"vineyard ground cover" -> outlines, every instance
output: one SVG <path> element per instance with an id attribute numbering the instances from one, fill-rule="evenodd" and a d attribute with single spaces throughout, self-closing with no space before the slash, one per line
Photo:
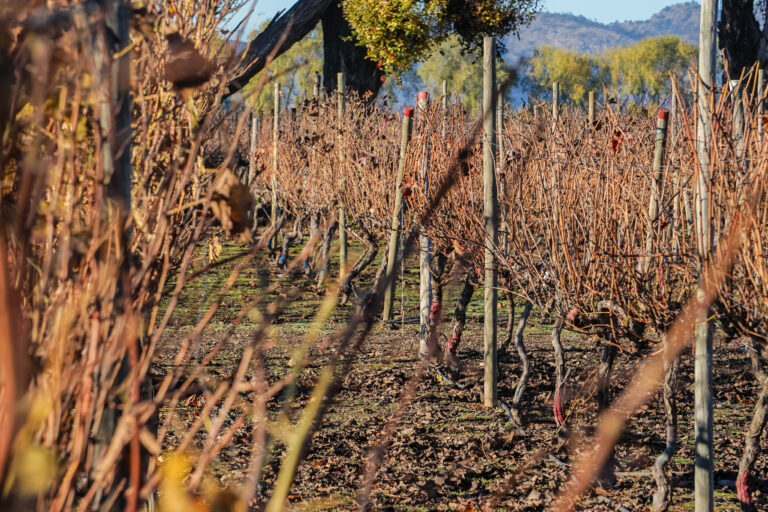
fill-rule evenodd
<path id="1" fill-rule="evenodd" d="M 374 510 L 478 510 L 502 484 L 538 450 L 553 445 L 557 431 L 552 415 L 552 376 L 554 369 L 548 324 L 543 324 L 539 310 L 535 312 L 525 338 L 534 369 L 525 398 L 530 404 L 521 411 L 527 427 L 525 435 L 514 429 L 500 410 L 487 410 L 479 403 L 477 392 L 482 386 L 482 300 L 477 295 L 470 304 L 467 327 L 459 354 L 465 366 L 461 382 L 470 386 L 464 391 L 445 384 L 433 373 L 422 383 L 387 451 L 371 498 Z M 313 436 L 310 454 L 300 468 L 290 497 L 297 510 L 356 510 L 354 498 L 369 448 L 379 441 L 382 428 L 394 410 L 399 394 L 417 366 L 418 325 L 406 324 L 394 330 L 380 324 L 369 337 L 319 431 Z M 211 328 L 200 341 L 199 353 L 207 354 L 215 344 L 224 341 L 223 347 L 199 382 L 212 389 L 235 370 L 243 350 L 257 325 L 252 317 L 234 324 L 243 307 L 269 282 L 282 279 L 279 293 L 297 294 L 273 328 L 265 365 L 271 383 L 282 377 L 292 366 L 291 356 L 323 299 L 303 276 L 288 277 L 263 255 L 238 277 L 236 285 L 224 296 Z M 733 483 L 741 454 L 744 424 L 748 424 L 756 391 L 747 356 L 736 342 L 728 344 L 718 337 L 715 358 L 719 362 L 715 385 L 716 506 L 718 510 L 739 510 Z M 580 510 L 649 509 L 654 488 L 650 468 L 663 447 L 663 414 L 655 399 L 640 411 L 622 437 L 616 452 L 618 483 L 613 489 L 597 490 L 582 500 Z M 680 377 L 680 452 L 673 458 L 669 469 L 678 482 L 670 510 L 692 510 L 693 406 L 693 359 L 689 351 L 682 358 Z M 181 339 L 212 299 L 205 290 L 218 290 L 232 265 L 222 265 L 186 288 L 154 373 L 158 382 L 175 355 Z M 497 510 L 543 510 L 568 479 L 564 466 L 547 457 L 522 475 L 509 493 L 498 505 Z M 248 420 L 209 468 L 209 475 L 222 485 L 236 487 L 246 473 L 251 446 L 251 424 Z M 594 373 L 599 352 L 593 340 L 570 332 L 563 336 L 570 368 L 585 380 Z M 205 405 L 202 391 L 186 396 L 177 407 L 162 448 L 170 452 Z M 331 352 L 313 349 L 309 364 L 299 380 L 292 415 L 295 421 L 300 406 L 306 405 L 314 383 Z M 591 399 L 580 400 L 577 389 L 570 422 L 576 439 L 591 434 L 597 416 Z M 513 395 L 520 366 L 516 354 L 501 355 L 499 398 L 509 401 Z M 404 296 L 406 316 L 417 310 L 418 268 L 414 261 L 406 264 Z M 625 354 L 618 359 L 612 396 L 618 396 L 631 376 L 637 358 Z M 270 493 L 285 446 L 279 441 L 264 473 L 263 501 Z M 754 494 L 758 509 L 768 509 L 768 479 L 757 477 Z M 442 332 L 447 332 L 459 286 L 449 286 Z M 329 335 L 354 306 L 340 306 L 322 330 Z M 239 252 L 243 247 L 233 243 L 223 243 L 221 259 Z M 361 287 L 369 285 L 382 255 L 362 276 Z M 206 244 L 201 244 L 197 252 L 197 266 L 206 263 Z M 767 462 L 759 459 L 754 475 L 768 475 Z M 282 406 L 279 397 L 269 403 L 270 414 L 276 415 Z M 567 454 L 549 450 L 565 465 L 571 463 Z M 349 249 L 353 260 L 362 249 L 355 242 Z M 230 425 L 242 412 L 235 408 L 226 422 Z M 201 448 L 206 438 L 203 432 L 195 439 Z M 400 285 L 394 311 L 400 312 Z M 161 412 L 161 422 L 169 411 Z"/>

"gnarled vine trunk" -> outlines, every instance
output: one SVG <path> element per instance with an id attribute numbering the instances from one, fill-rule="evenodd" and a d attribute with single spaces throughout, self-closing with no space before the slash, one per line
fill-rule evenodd
<path id="1" fill-rule="evenodd" d="M 533 305 L 529 300 L 525 305 L 517 326 L 515 334 L 516 346 L 521 363 L 521 374 L 517 384 L 513 400 L 513 405 L 512 412 L 516 420 L 519 424 L 523 424 L 519 414 L 519 408 L 530 374 L 531 364 L 524 345 L 523 336 Z"/>
<path id="2" fill-rule="evenodd" d="M 453 366 L 457 366 L 456 353 L 466 322 L 466 318 L 467 308 L 476 287 L 476 279 L 474 269 L 469 269 L 466 276 L 460 296 L 457 301 L 454 316 L 454 320 L 451 335 L 444 347 L 444 357 L 447 362 Z"/>
<path id="3" fill-rule="evenodd" d="M 740 464 L 736 484 L 738 498 L 742 505 L 743 510 L 752 511 L 756 510 L 749 486 L 749 482 L 753 468 L 760 450 L 760 439 L 764 430 L 768 416 L 768 360 L 764 341 L 752 339 L 750 343 L 750 355 L 754 374 L 760 385 L 760 389 L 755 406 L 754 413 L 745 437 L 745 444 L 744 453 Z"/>
<path id="4" fill-rule="evenodd" d="M 677 384 L 677 377 L 679 365 L 679 357 L 665 364 L 665 377 L 662 392 L 662 397 L 665 410 L 665 419 L 666 431 L 665 448 L 662 454 L 658 456 L 653 467 L 652 472 L 657 486 L 652 505 L 654 512 L 660 512 L 666 510 L 669 505 L 671 494 L 671 485 L 669 477 L 666 472 L 666 466 L 678 449 L 677 440 L 678 422 L 678 414 L 676 398 Z M 665 350 L 669 349 L 665 336 L 663 340 Z"/>
<path id="5" fill-rule="evenodd" d="M 438 251 L 432 260 L 431 265 L 431 280 L 433 295 L 433 299 L 428 319 L 427 330 L 427 343 L 428 357 L 435 357 L 439 356 L 438 332 L 438 326 L 442 316 L 442 306 L 444 290 L 444 282 L 443 278 L 448 261 L 447 257 L 442 251 Z"/>
<path id="6" fill-rule="evenodd" d="M 557 317 L 554 323 L 552 330 L 551 339 L 554 351 L 555 361 L 555 387 L 553 407 L 554 418 L 558 426 L 565 424 L 565 405 L 564 394 L 565 366 L 564 353 L 561 340 L 561 334 L 564 324 L 562 317 Z"/>

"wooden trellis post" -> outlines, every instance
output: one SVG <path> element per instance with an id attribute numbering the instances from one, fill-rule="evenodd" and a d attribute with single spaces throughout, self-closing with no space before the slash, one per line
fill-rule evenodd
<path id="1" fill-rule="evenodd" d="M 498 184 L 499 192 L 503 200 L 507 197 L 506 183 L 506 175 L 504 137 L 504 118 L 505 112 L 504 103 L 504 96 L 501 84 L 499 84 L 497 90 L 496 121 L 496 133 L 497 153 L 496 174 L 498 177 Z M 501 218 L 501 228 L 502 232 L 500 244 L 502 252 L 506 254 L 509 243 L 509 226 L 507 222 L 508 212 L 505 207 L 500 212 Z"/>
<path id="2" fill-rule="evenodd" d="M 249 148 L 249 165 L 247 185 L 253 194 L 254 192 L 256 169 L 256 159 L 258 139 L 259 119 L 256 111 L 252 109 L 251 112 L 251 122 Z M 251 229 L 255 232 L 258 226 L 257 227 L 258 220 L 257 209 L 255 208 L 249 210 L 249 217 Z"/>
<path id="3" fill-rule="evenodd" d="M 319 101 L 320 97 L 321 79 L 321 75 L 317 72 L 315 72 L 315 81 L 313 87 L 313 98 L 315 101 Z"/>
<path id="4" fill-rule="evenodd" d="M 703 0 L 701 7 L 700 40 L 699 45 L 699 60 L 697 148 L 700 167 L 698 175 L 698 195 L 696 203 L 697 235 L 701 274 L 712 250 L 712 234 L 710 225 L 709 202 L 709 194 L 711 182 L 709 144 L 711 136 L 711 113 L 709 103 L 714 82 L 716 25 L 718 0 Z M 713 422 L 712 389 L 713 325 L 708 319 L 709 313 L 707 309 L 699 308 L 695 333 L 695 448 L 694 491 L 696 512 L 710 512 L 714 511 L 713 498 L 714 485 L 713 470 Z M 696 296 L 701 300 L 704 295 L 703 289 L 700 285 Z"/>
<path id="5" fill-rule="evenodd" d="M 102 251 L 101 257 L 106 258 L 105 265 L 111 264 L 110 259 L 118 257 L 117 287 L 113 299 L 116 309 L 127 309 L 131 307 L 130 290 L 124 285 L 130 282 L 131 261 L 129 248 L 131 233 L 128 221 L 131 215 L 132 177 L 131 154 L 132 136 L 131 132 L 132 102 L 130 87 L 130 51 L 124 51 L 130 41 L 130 7 L 122 0 L 105 1 L 103 24 L 100 30 L 96 29 L 94 62 L 97 75 L 101 80 L 99 91 L 99 126 L 103 140 L 101 161 L 103 178 L 110 209 L 114 208 L 114 221 L 119 231 L 118 244 L 114 251 Z M 115 507 L 136 510 L 138 503 L 142 474 L 125 471 L 129 464 L 127 458 L 140 465 L 141 447 L 137 431 L 131 438 L 123 453 L 123 460 L 117 462 L 119 469 L 116 476 L 128 479 L 126 492 L 120 494 Z M 118 428 L 123 408 L 112 406 L 113 400 L 109 397 L 97 426 L 94 444 L 94 468 L 101 462 Z M 116 390 L 125 384 L 129 377 L 131 368 L 137 366 L 138 339 L 133 339 L 122 362 L 114 361 L 120 366 L 111 390 Z M 136 383 L 130 387 L 128 398 L 135 403 L 139 401 L 140 389 Z M 103 489 L 98 491 L 93 502 L 95 506 L 103 504 Z M 116 59 L 114 55 L 119 52 L 120 57 Z"/>
<path id="6" fill-rule="evenodd" d="M 657 218 L 659 214 L 661 198 L 662 172 L 665 156 L 667 132 L 669 113 L 668 109 L 660 109 L 657 121 L 656 142 L 653 166 L 653 178 L 649 203 L 648 214 L 648 226 L 646 234 L 645 256 L 638 260 L 638 270 L 641 274 L 645 274 L 649 271 L 650 263 L 650 259 L 649 255 L 652 249 L 655 230 L 654 226 L 658 225 Z"/>
<path id="7" fill-rule="evenodd" d="M 393 308 L 396 283 L 394 277 L 396 263 L 399 250 L 399 239 L 401 227 L 400 220 L 402 205 L 402 194 L 401 187 L 405 170 L 405 162 L 408 144 L 411 138 L 414 112 L 414 108 L 409 106 L 404 109 L 402 128 L 401 145 L 398 171 L 395 184 L 395 196 L 387 261 L 386 276 L 389 281 L 385 294 L 382 316 L 382 320 L 386 322 L 391 321 Z"/>
<path id="8" fill-rule="evenodd" d="M 432 251 L 432 242 L 428 236 L 424 227 L 420 225 L 419 246 L 420 262 L 419 266 L 420 284 L 420 306 L 419 310 L 420 326 L 420 354 L 432 357 L 430 349 L 427 344 L 427 335 L 430 309 L 432 302 L 431 269 Z M 424 195 L 428 198 L 429 186 L 429 180 L 430 146 L 426 143 L 421 161 L 421 177 L 424 184 Z M 428 91 L 422 91 L 417 96 L 417 108 L 422 115 L 428 105 L 429 95 Z M 421 115 L 419 129 L 424 131 L 424 116 Z"/>
<path id="9" fill-rule="evenodd" d="M 591 90 L 588 94 L 588 121 L 590 130 L 595 126 L 595 91 Z"/>
<path id="10" fill-rule="evenodd" d="M 736 152 L 738 161 L 742 159 L 744 153 L 745 137 L 745 129 L 744 108 L 743 95 L 744 87 L 741 80 L 731 80 L 729 84 L 732 104 L 732 137 L 735 142 Z"/>
<path id="11" fill-rule="evenodd" d="M 762 127 L 762 118 L 764 111 L 764 96 L 765 92 L 764 81 L 764 72 L 762 68 L 758 66 L 757 73 L 757 95 L 758 99 L 757 108 L 758 121 L 757 126 L 757 132 L 758 142 L 762 143 L 763 128 Z"/>
<path id="12" fill-rule="evenodd" d="M 343 133 L 343 121 L 345 109 L 345 76 L 343 72 L 337 73 L 337 100 L 338 122 L 339 173 L 340 177 L 339 182 L 338 220 L 339 230 L 339 279 L 342 283 L 347 273 L 348 245 L 346 229 L 346 218 L 342 195 L 344 186 L 343 173 L 344 155 L 342 147 Z"/>
<path id="13" fill-rule="evenodd" d="M 448 108 L 448 88 L 447 81 L 443 79 L 442 84 L 442 92 L 441 103 L 444 113 L 446 113 Z"/>
<path id="14" fill-rule="evenodd" d="M 672 94 L 670 104 L 670 110 L 668 127 L 669 139 L 673 145 L 675 143 L 677 131 L 676 133 L 677 105 L 677 89 L 673 81 L 672 88 Z"/>
<path id="15" fill-rule="evenodd" d="M 553 82 L 552 87 L 552 111 L 553 123 L 557 122 L 559 115 L 559 101 L 560 91 L 559 82 Z"/>
<path id="16" fill-rule="evenodd" d="M 495 255 L 498 237 L 498 205 L 495 174 L 494 170 L 495 140 L 494 119 L 496 96 L 495 37 L 485 36 L 483 42 L 483 124 L 484 128 L 483 147 L 484 210 L 485 236 L 485 286 L 484 309 L 484 406 L 489 407 L 495 405 L 497 400 L 497 298 L 496 283 L 497 277 Z"/>
<path id="17" fill-rule="evenodd" d="M 271 230 L 277 225 L 278 210 L 277 189 L 276 178 L 278 171 L 279 114 L 280 110 L 280 100 L 279 96 L 280 90 L 280 84 L 275 82 L 273 92 L 273 152 L 273 170 L 271 178 L 271 207 L 270 216 Z M 268 241 L 268 248 L 274 248 L 277 240 L 276 232 Z"/>
<path id="18" fill-rule="evenodd" d="M 497 90 L 496 115 L 496 140 L 498 155 L 498 163 L 497 161 L 498 174 L 502 175 L 504 172 L 504 142 L 503 138 L 504 128 L 504 107 L 503 92 L 501 84 L 499 84 Z"/>
<path id="19" fill-rule="evenodd" d="M 252 187 L 255 180 L 256 168 L 256 157 L 258 133 L 258 117 L 256 111 L 252 110 L 251 115 L 250 145 L 249 158 L 248 186 Z"/>

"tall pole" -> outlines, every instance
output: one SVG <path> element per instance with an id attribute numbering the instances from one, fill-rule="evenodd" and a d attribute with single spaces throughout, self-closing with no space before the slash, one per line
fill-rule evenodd
<path id="1" fill-rule="evenodd" d="M 715 42 L 718 5 L 717 0 L 703 0 L 701 7 L 699 54 L 698 109 L 697 149 L 700 166 L 698 177 L 698 196 L 696 204 L 698 250 L 700 258 L 700 276 L 712 249 L 712 239 L 708 197 L 710 186 L 710 172 L 709 143 L 711 136 L 711 110 L 709 105 L 714 79 L 716 48 Z M 713 333 L 712 324 L 708 321 L 709 311 L 705 308 L 699 308 L 695 333 L 695 452 L 694 491 L 696 512 L 714 512 L 713 497 L 714 484 L 713 475 L 713 427 L 712 382 Z M 699 300 L 703 300 L 703 287 L 699 286 L 697 293 Z"/>
<path id="2" fill-rule="evenodd" d="M 442 95 L 441 99 L 442 105 L 444 112 L 447 112 L 448 104 L 448 91 L 447 80 L 443 80 L 442 83 Z"/>
<path id="3" fill-rule="evenodd" d="M 389 281 L 385 294 L 382 316 L 382 320 L 386 322 L 391 321 L 393 308 L 396 283 L 394 279 L 395 267 L 399 250 L 400 220 L 402 205 L 402 194 L 401 187 L 405 170 L 405 162 L 408 144 L 411 138 L 414 108 L 409 106 L 404 109 L 399 163 L 395 186 L 395 197 L 388 250 L 386 273 L 386 277 Z"/>
<path id="4" fill-rule="evenodd" d="M 764 81 L 764 72 L 762 68 L 758 67 L 757 71 L 758 75 L 757 88 L 757 95 L 758 99 L 757 108 L 758 121 L 757 126 L 757 132 L 758 142 L 761 143 L 763 134 L 762 123 L 762 118 L 764 111 L 764 96 L 765 92 Z"/>
<path id="5" fill-rule="evenodd" d="M 251 125 L 250 142 L 249 161 L 248 186 L 253 188 L 256 172 L 256 157 L 258 137 L 258 117 L 255 111 L 251 109 Z"/>
<path id="6" fill-rule="evenodd" d="M 504 106 L 502 85 L 498 84 L 497 90 L 496 113 L 496 142 L 498 154 L 497 169 L 497 173 L 502 176 L 504 172 L 504 141 L 503 137 L 504 131 Z"/>
<path id="7" fill-rule="evenodd" d="M 553 123 L 557 123 L 556 122 L 559 116 L 559 101 L 560 91 L 559 82 L 553 82 L 552 87 L 552 111 Z"/>
<path id="8" fill-rule="evenodd" d="M 273 170 L 271 178 L 271 186 L 272 190 L 271 197 L 271 210 L 270 215 L 271 229 L 273 229 L 277 222 L 278 208 L 277 201 L 276 178 L 278 170 L 278 154 L 279 122 L 280 100 L 279 96 L 280 90 L 279 83 L 275 82 L 273 92 L 273 159 Z M 274 248 L 276 243 L 276 233 L 268 241 L 268 247 Z"/>
<path id="9" fill-rule="evenodd" d="M 432 242 L 428 236 L 425 227 L 420 225 L 419 246 L 420 261 L 419 265 L 420 285 L 420 306 L 419 310 L 420 324 L 420 354 L 432 358 L 434 349 L 428 346 L 427 340 L 430 309 L 432 302 L 431 270 L 432 248 Z M 424 152 L 421 164 L 421 177 L 424 184 L 424 195 L 428 198 L 429 186 L 429 173 L 430 147 L 428 142 L 424 148 Z M 417 107 L 420 113 L 419 119 L 424 120 L 425 116 L 421 115 L 428 104 L 430 94 L 426 91 L 422 91 L 417 96 Z M 422 120 L 418 129 L 424 131 L 424 124 Z"/>
<path id="10" fill-rule="evenodd" d="M 343 172 L 344 154 L 342 148 L 343 126 L 343 122 L 345 107 L 345 76 L 343 72 L 337 73 L 337 89 L 338 131 L 339 163 L 339 189 L 338 212 L 339 236 L 339 277 L 341 283 L 346 275 L 348 244 L 347 240 L 345 211 L 343 203 L 342 193 L 344 186 Z"/>
<path id="11" fill-rule="evenodd" d="M 504 97 L 502 85 L 498 83 L 497 94 L 496 117 L 496 135 L 497 149 L 496 174 L 498 177 L 498 187 L 503 201 L 507 196 L 506 183 L 506 175 L 504 137 L 504 117 L 505 113 L 504 104 Z M 502 251 L 505 255 L 508 249 L 509 234 L 509 227 L 507 223 L 508 215 L 508 211 L 505 207 L 500 213 L 502 217 L 500 224 L 502 233 L 500 245 Z"/>
<path id="12" fill-rule="evenodd" d="M 494 167 L 495 145 L 494 119 L 496 98 L 495 38 L 486 36 L 483 41 L 483 125 L 484 129 L 483 146 L 484 213 L 485 234 L 485 286 L 484 309 L 484 406 L 489 407 L 495 405 L 497 400 L 497 302 L 495 252 L 498 236 L 498 205 Z"/>
<path id="13" fill-rule="evenodd" d="M 588 121 L 590 129 L 595 126 L 595 91 L 590 90 L 588 94 Z"/>
<path id="14" fill-rule="evenodd" d="M 315 81 L 313 87 L 313 98 L 315 101 L 319 101 L 321 85 L 321 77 L 319 73 L 315 71 Z"/>
<path id="15" fill-rule="evenodd" d="M 657 121 L 656 142 L 653 165 L 653 179 L 648 211 L 648 224 L 646 236 L 645 255 L 638 260 L 638 269 L 641 275 L 647 274 L 650 268 L 650 259 L 649 255 L 652 251 L 656 221 L 660 208 L 662 184 L 662 171 L 665 157 L 668 121 L 669 113 L 668 109 L 660 109 Z"/>
<path id="16" fill-rule="evenodd" d="M 741 160 L 743 156 L 745 142 L 744 138 L 745 132 L 743 93 L 745 87 L 740 80 L 731 80 L 729 84 L 730 88 L 732 103 L 732 137 L 736 143 L 737 160 Z"/>
<path id="17" fill-rule="evenodd" d="M 249 168 L 247 185 L 253 194 L 256 171 L 256 157 L 258 138 L 259 120 L 256 111 L 252 109 L 251 112 L 251 120 L 249 152 Z M 258 216 L 256 210 L 252 209 L 249 213 L 250 226 L 253 232 L 255 232 L 257 228 Z"/>
<path id="18" fill-rule="evenodd" d="M 120 235 L 114 252 L 102 251 L 101 255 L 106 265 L 111 258 L 119 258 L 117 284 L 113 299 L 114 307 L 123 312 L 131 308 L 130 281 L 131 261 L 129 244 L 131 233 L 130 227 L 132 183 L 131 149 L 132 141 L 131 122 L 132 99 L 130 89 L 130 52 L 122 52 L 130 40 L 130 7 L 122 0 L 105 1 L 102 30 L 95 31 L 96 51 L 94 57 L 97 75 L 101 81 L 99 90 L 100 128 L 103 140 L 102 151 L 102 173 L 109 205 L 99 205 L 107 210 L 114 208 L 113 220 Z M 113 505 L 121 509 L 137 509 L 141 484 L 141 447 L 138 434 L 133 434 L 117 465 L 119 478 L 126 478 L 128 487 Z M 122 408 L 106 406 L 98 426 L 93 447 L 95 467 L 102 462 L 118 428 L 122 413 Z M 124 388 L 129 378 L 131 368 L 137 365 L 136 355 L 138 351 L 137 340 L 133 340 L 124 359 L 115 361 L 119 368 L 110 393 L 116 395 L 118 389 Z M 138 385 L 135 381 L 130 385 L 128 397 L 134 404 L 140 400 Z M 94 504 L 103 504 L 105 488 L 94 497 Z M 139 429 L 135 418 L 132 422 L 132 429 Z M 113 57 L 118 51 L 121 55 L 117 60 Z"/>
<path id="19" fill-rule="evenodd" d="M 668 129 L 669 135 L 669 139 L 673 145 L 675 143 L 676 131 L 677 107 L 677 93 L 676 95 L 677 88 L 673 86 L 673 92 L 671 97 L 670 108 L 670 117 Z"/>

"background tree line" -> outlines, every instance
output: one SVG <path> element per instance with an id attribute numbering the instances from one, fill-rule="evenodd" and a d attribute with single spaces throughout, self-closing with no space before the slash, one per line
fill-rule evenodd
<path id="1" fill-rule="evenodd" d="M 544 97 L 550 93 L 552 82 L 559 81 L 561 94 L 564 100 L 577 104 L 585 104 L 589 90 L 601 90 L 604 84 L 614 94 L 637 103 L 659 102 L 670 93 L 670 74 L 680 82 L 694 62 L 696 47 L 671 34 L 645 39 L 633 45 L 614 48 L 597 55 L 582 54 L 574 51 L 546 46 L 536 48 L 532 57 L 528 60 L 524 86 L 533 97 Z"/>
<path id="2" fill-rule="evenodd" d="M 541 99 L 550 97 L 552 82 L 559 81 L 562 100 L 583 106 L 591 89 L 600 92 L 605 84 L 609 93 L 638 104 L 657 103 L 670 93 L 670 74 L 680 83 L 693 63 L 697 48 L 675 36 L 667 35 L 645 39 L 633 45 L 614 48 L 595 55 L 547 46 L 537 47 L 530 58 L 516 64 L 505 61 L 500 55 L 497 64 L 501 81 L 511 74 L 518 75 L 516 86 L 507 95 L 507 100 L 515 103 L 526 96 Z M 383 85 L 383 92 L 390 103 L 395 104 L 411 101 L 418 91 L 427 89 L 435 96 L 440 94 L 442 82 L 446 79 L 451 90 L 460 95 L 467 108 L 476 109 L 481 95 L 482 79 L 478 49 L 465 47 L 459 38 L 454 35 L 447 38 L 424 61 L 411 64 L 404 72 L 390 74 Z M 270 66 L 269 73 L 275 75 L 281 84 L 285 103 L 290 104 L 312 95 L 316 74 L 321 73 L 323 67 L 322 28 L 319 24 L 310 34 L 283 54 Z M 272 104 L 273 87 L 263 88 L 255 104 L 256 109 L 269 110 Z M 258 77 L 244 90 L 248 90 L 258 82 Z"/>

